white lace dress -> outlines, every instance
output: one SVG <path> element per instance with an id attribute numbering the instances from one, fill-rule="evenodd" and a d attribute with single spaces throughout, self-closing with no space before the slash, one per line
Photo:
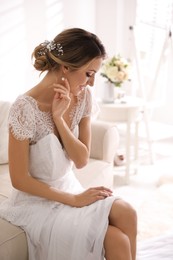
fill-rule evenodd
<path id="1" fill-rule="evenodd" d="M 29 254 L 29 260 L 99 260 L 104 259 L 104 252 L 103 243 L 108 224 L 108 216 L 113 202 L 116 198 L 112 196 L 106 199 L 81 208 L 71 207 L 57 202 L 51 201 L 22 192 L 14 189 L 10 197 L 0 205 L 0 216 L 14 224 L 23 228 L 27 235 Z M 9 119 L 9 124 L 15 137 L 21 141 L 29 137 L 30 143 L 30 160 L 29 171 L 32 176 L 58 189 L 73 193 L 77 193 L 83 190 L 83 189 L 74 175 L 72 169 L 73 166 L 61 144 L 53 132 L 53 122 L 50 113 L 41 111 L 38 107 L 36 100 L 28 96 L 23 95 L 17 98 L 11 109 Z M 71 115 L 71 130 L 74 132 L 81 118 L 90 114 L 91 99 L 88 89 L 80 95 L 77 105 Z"/>

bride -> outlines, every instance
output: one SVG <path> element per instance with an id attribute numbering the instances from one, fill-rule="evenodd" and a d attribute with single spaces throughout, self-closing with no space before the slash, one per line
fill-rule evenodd
<path id="1" fill-rule="evenodd" d="M 79 169 L 87 164 L 90 152 L 90 142 L 91 138 L 90 127 L 90 120 L 92 105 L 92 96 L 89 88 L 94 85 L 95 75 L 99 69 L 106 54 L 104 47 L 96 35 L 79 28 L 73 28 L 62 31 L 52 42 L 45 41 L 35 48 L 33 54 L 34 66 L 36 70 L 46 73 L 42 80 L 27 92 L 19 96 L 11 107 L 9 118 L 9 165 L 11 180 L 14 189 L 11 197 L 0 205 L 0 216 L 25 230 L 27 236 L 29 255 L 29 260 L 101 260 L 105 259 L 110 260 L 135 260 L 136 254 L 136 243 L 137 225 L 136 212 L 128 203 L 113 195 L 112 191 L 105 187 L 92 187 L 86 190 L 83 189 L 73 174 L 73 163 Z"/>

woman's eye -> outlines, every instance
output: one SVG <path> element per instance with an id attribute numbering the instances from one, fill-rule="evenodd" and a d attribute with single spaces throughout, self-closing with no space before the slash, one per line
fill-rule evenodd
<path id="1" fill-rule="evenodd" d="M 91 74 L 87 72 L 86 75 L 87 77 L 91 77 L 92 75 Z"/>

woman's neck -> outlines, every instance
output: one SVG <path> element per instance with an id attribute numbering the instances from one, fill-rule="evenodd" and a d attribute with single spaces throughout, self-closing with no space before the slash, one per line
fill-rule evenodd
<path id="1" fill-rule="evenodd" d="M 51 106 L 52 102 L 55 92 L 54 93 L 54 88 L 53 84 L 58 82 L 58 73 L 55 74 L 55 72 L 48 72 L 40 82 L 26 93 L 27 95 L 31 96 L 39 103 L 46 106 Z"/>

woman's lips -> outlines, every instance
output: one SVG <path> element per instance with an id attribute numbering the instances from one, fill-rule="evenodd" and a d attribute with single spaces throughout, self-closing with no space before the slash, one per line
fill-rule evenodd
<path id="1" fill-rule="evenodd" d="M 85 86 L 81 86 L 79 87 L 80 91 L 83 91 L 85 88 Z"/>

